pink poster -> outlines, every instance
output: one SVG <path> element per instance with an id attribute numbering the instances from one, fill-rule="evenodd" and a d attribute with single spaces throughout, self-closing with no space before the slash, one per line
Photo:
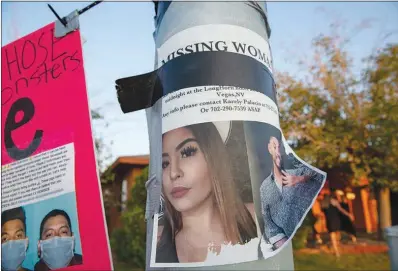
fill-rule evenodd
<path id="1" fill-rule="evenodd" d="M 103 207 L 101 191 L 97 170 L 89 107 L 85 79 L 80 31 L 76 31 L 58 39 L 54 37 L 54 24 L 52 23 L 2 48 L 2 86 L 1 97 L 2 141 L 1 150 L 2 176 L 1 180 L 2 236 L 2 268 L 9 270 L 52 270 L 58 269 L 75 270 L 112 270 L 112 264 Z"/>

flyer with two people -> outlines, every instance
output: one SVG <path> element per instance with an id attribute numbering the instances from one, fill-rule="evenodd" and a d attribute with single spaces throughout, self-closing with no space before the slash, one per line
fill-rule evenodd
<path id="1" fill-rule="evenodd" d="M 120 79 L 116 81 L 122 108 L 127 108 L 129 103 L 134 106 L 150 107 L 160 115 L 162 139 L 161 176 L 155 176 L 160 180 L 161 186 L 149 188 L 148 197 L 160 194 L 159 209 L 154 215 L 151 245 L 150 267 L 182 267 L 211 266 L 253 261 L 271 257 L 279 252 L 288 244 L 301 224 L 325 182 L 326 174 L 297 157 L 284 137 L 279 124 L 279 111 L 273 73 L 271 50 L 268 41 L 249 29 L 237 26 L 211 24 L 192 27 L 175 34 L 157 49 L 157 70 L 148 74 Z M 136 100 L 123 98 L 128 91 L 136 91 Z M 156 161 L 161 157 L 151 153 Z M 144 85 L 139 95 L 140 84 Z"/>
<path id="2" fill-rule="evenodd" d="M 2 47 L 2 86 L 1 109 L 2 113 L 1 174 L 1 264 L 2 270 L 33 270 L 37 271 L 62 269 L 69 270 L 112 270 L 112 263 L 96 162 L 84 72 L 80 31 L 75 31 L 61 38 L 54 38 L 54 22 L 22 38 Z"/>

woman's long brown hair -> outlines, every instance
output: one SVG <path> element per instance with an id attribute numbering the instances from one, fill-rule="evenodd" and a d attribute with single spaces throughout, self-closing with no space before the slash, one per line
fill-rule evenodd
<path id="1" fill-rule="evenodd" d="M 214 124 L 210 123 L 206 123 L 196 124 L 184 127 L 190 130 L 197 141 L 201 150 L 205 157 L 212 181 L 214 202 L 221 219 L 222 226 L 224 230 L 227 240 L 233 244 L 240 243 L 246 243 L 251 239 L 257 237 L 256 225 L 250 213 L 247 209 L 237 191 L 235 182 L 234 182 L 226 148 L 219 133 Z M 173 242 L 176 235 L 182 229 L 183 225 L 181 215 L 171 204 L 165 196 L 165 215 L 169 223 Z"/>

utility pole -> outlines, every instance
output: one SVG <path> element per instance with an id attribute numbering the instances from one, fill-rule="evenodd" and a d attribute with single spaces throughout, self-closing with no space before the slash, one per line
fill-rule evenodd
<path id="1" fill-rule="evenodd" d="M 150 146 L 150 154 L 149 179 L 147 183 L 147 196 L 146 217 L 147 223 L 146 270 L 294 270 L 292 244 L 287 241 L 285 246 L 271 257 L 263 258 L 259 242 L 251 246 L 251 250 L 246 250 L 246 246 L 236 255 L 227 255 L 228 261 L 236 257 L 248 257 L 238 263 L 206 266 L 195 265 L 173 264 L 180 259 L 161 265 L 153 256 L 159 248 L 159 217 L 163 215 L 162 209 L 161 192 L 163 174 L 162 145 L 163 135 L 179 127 L 187 127 L 191 124 L 196 124 L 235 120 L 269 123 L 275 129 L 279 129 L 279 116 L 277 112 L 275 83 L 272 74 L 273 68 L 271 50 L 268 40 L 271 32 L 268 22 L 266 3 L 253 1 L 237 2 L 195 2 L 155 1 L 155 29 L 153 36 L 155 43 L 155 71 L 145 74 L 116 80 L 116 87 L 121 108 L 124 113 L 146 109 Z M 213 102 L 216 91 L 207 91 L 210 86 L 218 86 L 228 95 L 238 92 L 237 97 L 244 95 L 251 96 L 254 103 L 261 102 L 263 107 L 268 102 L 274 113 L 265 113 L 237 112 L 247 107 L 233 106 L 225 106 L 230 112 L 210 112 L 219 107 L 199 106 L 189 113 L 191 108 L 196 106 L 194 99 L 198 99 L 197 103 L 203 105 Z M 253 212 L 257 218 L 257 240 L 262 234 L 258 231 L 264 228 L 261 215 L 260 184 L 264 177 L 259 170 L 250 170 L 251 186 L 254 205 Z M 172 250 L 171 257 L 177 258 L 175 246 L 163 251 L 167 253 Z M 249 162 L 255 163 L 255 155 L 249 154 Z M 222 128 L 217 128 L 222 138 Z M 238 104 L 244 99 L 235 99 Z M 245 93 L 239 93 L 239 89 L 244 89 Z M 244 134 L 241 144 L 244 145 Z"/>
<path id="2" fill-rule="evenodd" d="M 172 36 L 190 28 L 211 24 L 216 25 L 223 24 L 243 27 L 256 33 L 261 36 L 264 40 L 268 41 L 271 32 L 268 21 L 266 3 L 250 1 L 244 2 L 183 2 L 161 1 L 155 2 L 155 31 L 153 35 L 157 50 Z M 268 259 L 230 265 L 216 266 L 211 267 L 212 270 L 294 270 L 292 249 L 291 245 L 282 250 L 279 254 Z M 160 146 L 154 146 L 154 142 L 160 142 L 158 137 L 161 133 L 159 124 L 160 120 L 153 122 L 153 107 L 147 110 L 149 135 L 152 147 L 151 152 L 158 153 Z M 153 225 L 152 221 L 148 221 L 147 230 L 147 240 L 152 240 Z M 150 269 L 149 264 L 152 246 L 151 242 L 147 242 L 147 268 Z M 158 51 L 156 50 L 155 55 L 155 68 L 157 68 L 162 64 L 158 62 Z M 150 175 L 157 173 L 158 168 L 151 166 Z M 206 40 L 206 33 L 204 33 L 203 40 Z"/>

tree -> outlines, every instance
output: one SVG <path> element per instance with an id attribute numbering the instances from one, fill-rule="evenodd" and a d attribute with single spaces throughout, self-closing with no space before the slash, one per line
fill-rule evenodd
<path id="1" fill-rule="evenodd" d="M 106 121 L 104 124 L 104 117 L 100 114 L 98 110 L 91 110 L 91 117 L 96 128 L 93 132 L 94 136 L 94 140 L 96 155 L 98 169 L 98 173 L 100 177 L 104 207 L 106 220 L 108 227 L 109 227 L 110 218 L 109 215 L 112 209 L 119 207 L 120 203 L 115 194 L 113 185 L 114 175 L 106 171 L 106 167 L 111 156 L 108 148 L 100 134 L 98 132 L 98 126 L 103 125 L 107 126 Z"/>
<path id="2" fill-rule="evenodd" d="M 358 91 L 360 82 L 356 79 L 351 70 L 352 66 L 346 52 L 339 48 L 338 37 L 320 35 L 314 39 L 313 45 L 314 49 L 314 60 L 307 69 L 309 74 L 305 80 L 299 80 L 288 74 L 278 74 L 277 81 L 280 95 L 281 125 L 284 132 L 299 154 L 304 159 L 317 166 L 324 169 L 331 169 L 347 164 L 350 170 L 349 174 L 353 175 L 357 169 L 355 165 L 362 163 L 351 155 L 353 149 L 360 148 L 363 144 L 363 130 L 366 120 L 366 115 L 363 108 L 365 104 L 365 94 Z"/>
<path id="3" fill-rule="evenodd" d="M 104 141 L 100 134 L 99 134 L 97 129 L 94 129 L 93 134 L 94 134 L 95 148 L 99 173 L 101 175 L 104 171 L 108 161 L 111 157 L 109 150 L 104 142 Z M 106 121 L 104 124 L 104 118 L 102 114 L 100 114 L 98 110 L 91 110 L 91 117 L 95 126 L 97 126 L 101 123 L 105 125 L 106 128 L 108 125 Z"/>
<path id="4" fill-rule="evenodd" d="M 287 73 L 277 75 L 282 130 L 290 143 L 301 157 L 314 165 L 328 172 L 344 172 L 343 178 L 350 179 L 354 185 L 364 178 L 368 179 L 377 195 L 386 195 L 386 189 L 397 189 L 397 144 L 398 124 L 397 120 L 398 70 L 397 45 L 390 45 L 373 56 L 369 59 L 370 67 L 363 71 L 364 76 L 359 76 L 354 73 L 352 61 L 344 48 L 348 39 L 342 39 L 338 34 L 332 35 L 320 35 L 313 40 L 314 55 L 309 65 L 304 67 L 307 76 L 303 79 L 299 79 Z M 387 214 L 389 209 L 389 203 L 384 196 L 384 200 L 379 200 L 379 215 Z M 388 226 L 388 221 L 382 227 Z"/>
<path id="5" fill-rule="evenodd" d="M 397 181 L 398 167 L 398 137 L 397 139 L 398 125 L 398 45 L 394 45 L 390 44 L 375 55 L 370 57 L 371 65 L 365 72 L 365 77 L 368 84 L 368 93 L 371 104 L 368 111 L 368 116 L 370 124 L 367 128 L 369 133 L 368 140 L 368 162 L 372 169 L 370 176 L 374 185 L 383 187 L 392 185 L 394 190 L 398 190 L 397 182 L 390 182 L 393 180 Z"/>
<path id="6" fill-rule="evenodd" d="M 141 175 L 136 178 L 135 183 L 131 191 L 131 196 L 127 203 L 126 208 L 121 217 L 122 223 L 122 227 L 114 230 L 111 240 L 111 245 L 115 252 L 118 260 L 130 265 L 133 268 L 145 268 L 146 237 L 146 223 L 145 219 L 146 197 L 146 191 L 145 184 L 148 179 L 148 166 L 143 171 Z"/>
<path id="7" fill-rule="evenodd" d="M 372 183 L 378 201 L 379 219 L 378 235 L 381 240 L 382 236 L 382 229 L 391 225 L 391 211 L 389 194 L 389 190 L 398 191 L 398 140 L 397 136 L 398 128 L 398 45 L 390 44 L 369 58 L 370 66 L 365 72 L 365 76 L 369 98 L 371 102 L 367 115 L 370 123 L 367 127 L 368 133 L 366 153 L 364 155 L 367 160 L 368 167 L 372 169 L 368 176 Z"/>

